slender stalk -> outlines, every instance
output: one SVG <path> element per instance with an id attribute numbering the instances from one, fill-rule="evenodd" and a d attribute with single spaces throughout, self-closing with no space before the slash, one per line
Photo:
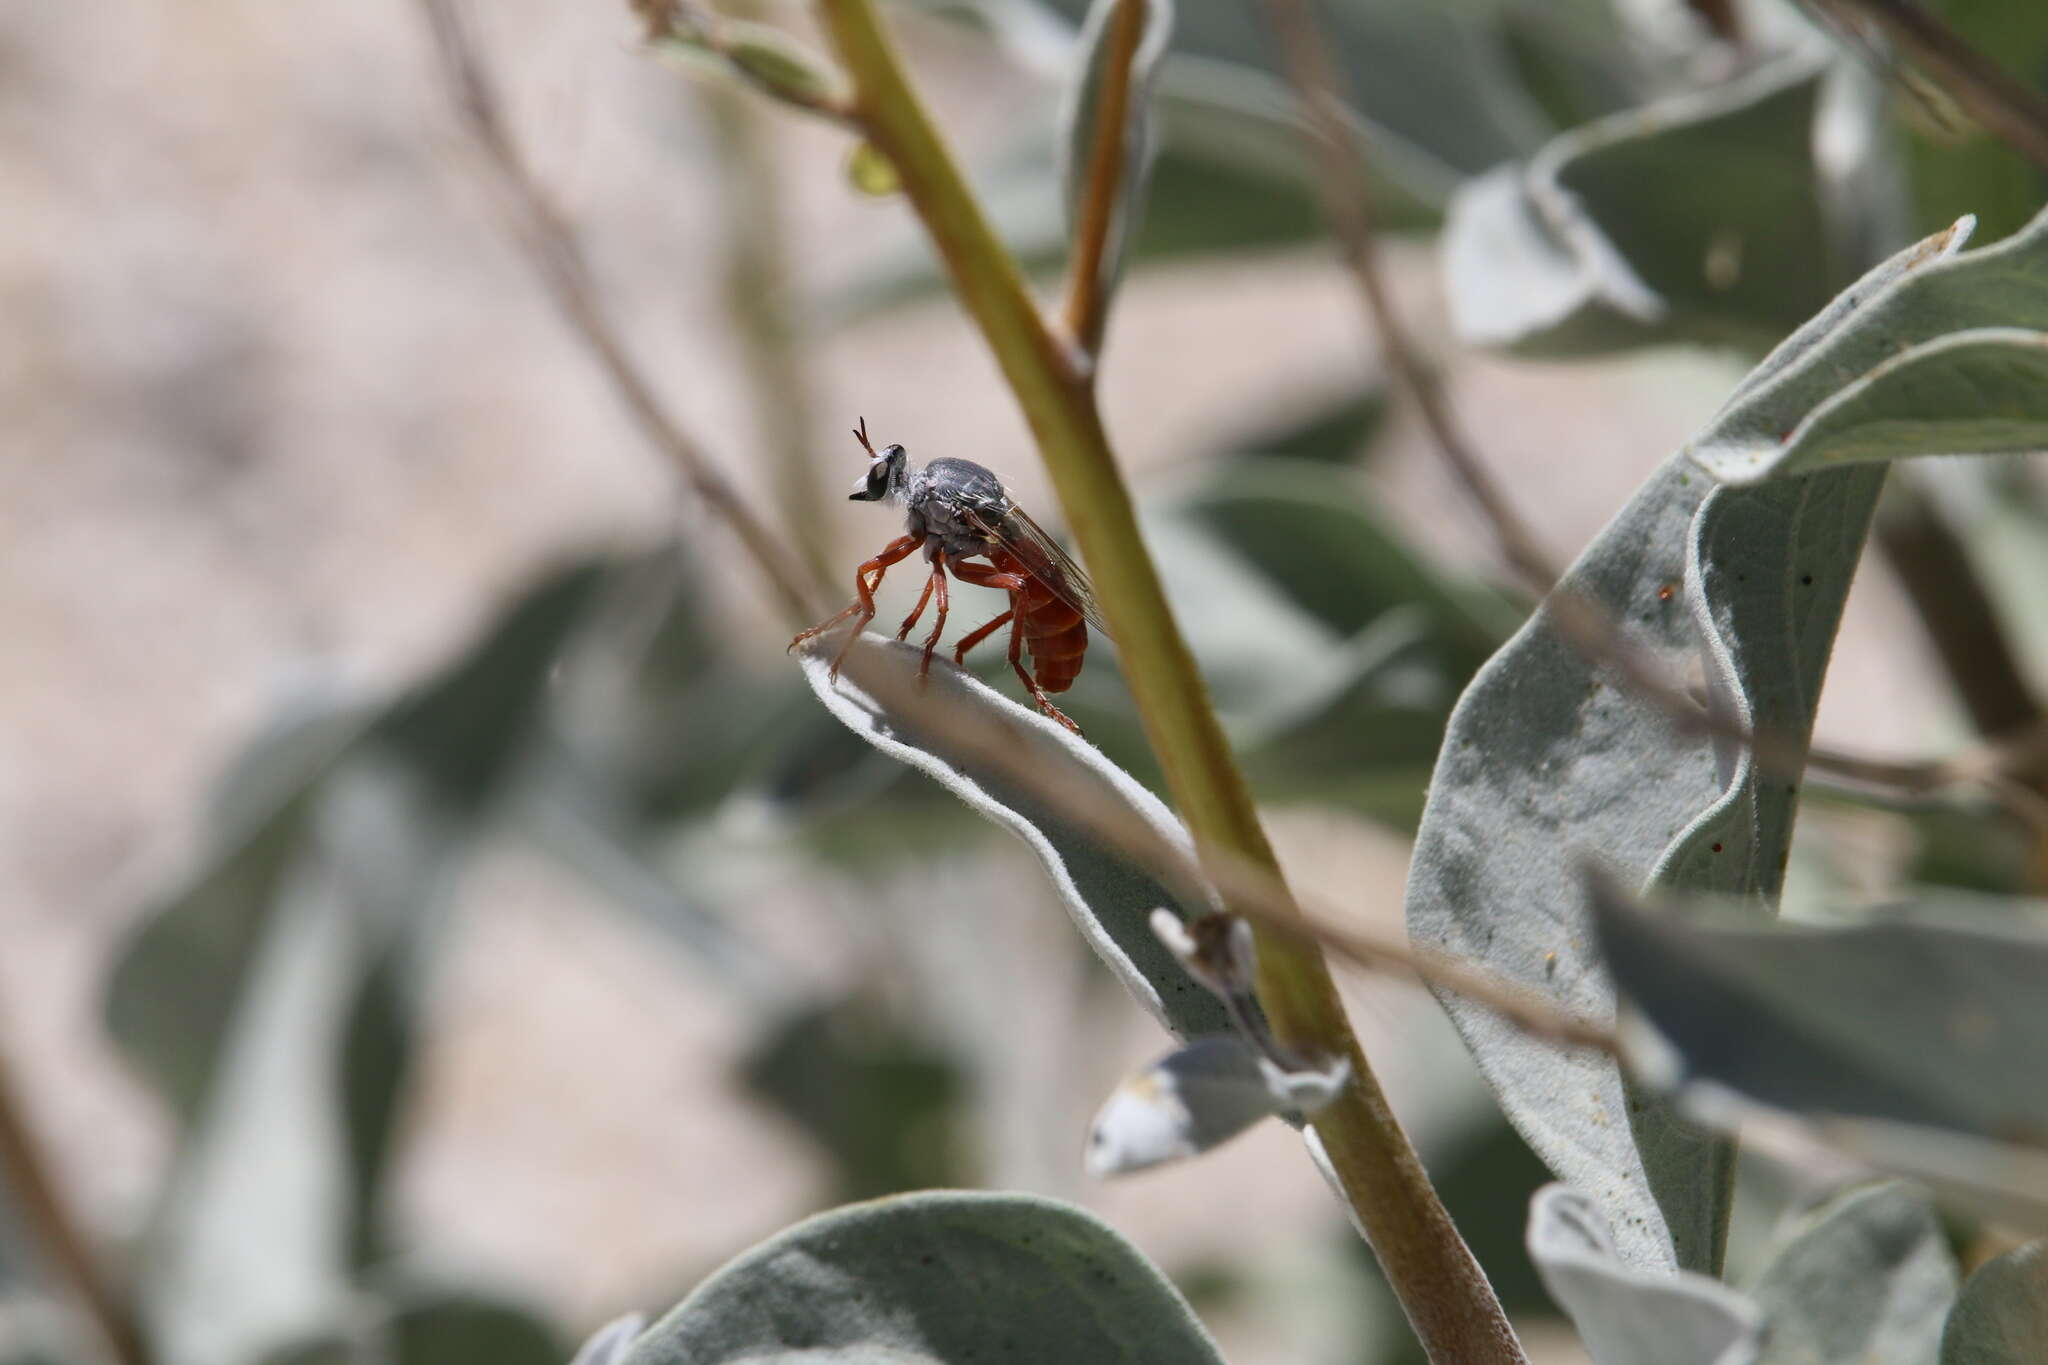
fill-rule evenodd
<path id="1" fill-rule="evenodd" d="M 1087 382 L 1035 309 L 1014 261 L 993 232 L 904 75 L 870 0 L 820 0 L 824 25 L 854 86 L 853 115 L 875 147 L 888 157 L 1025 413 L 1120 646 L 1127 678 L 1177 804 L 1202 850 L 1222 850 L 1278 877 L 1277 864 L 1139 533 L 1133 510 Z M 1266 932 L 1259 933 L 1259 996 L 1281 1044 L 1300 1054 L 1348 1056 L 1355 1082 L 1313 1122 L 1344 1192 L 1432 1361 L 1519 1362 L 1524 1359 L 1489 1284 L 1452 1224 L 1356 1044 L 1320 952 L 1297 937 Z"/>
<path id="2" fill-rule="evenodd" d="M 2040 802 L 2026 800 L 2011 777 L 2030 773 L 2041 760 L 2038 741 L 2048 718 L 2029 711 L 2024 729 L 2012 729 L 1956 760 L 1895 764 L 1808 745 L 1805 739 L 1752 731 L 1740 721 L 1698 705 L 1685 689 L 1629 644 L 1614 621 L 1593 603 L 1559 585 L 1557 571 L 1467 438 L 1440 386 L 1395 309 L 1378 261 L 1370 183 L 1346 124 L 1341 93 L 1309 0 L 1266 0 L 1271 20 L 1282 45 L 1292 81 L 1306 108 L 1322 172 L 1318 179 L 1324 206 L 1388 363 L 1420 414 L 1439 456 L 1480 514 L 1501 559 L 1529 589 L 1544 597 L 1555 630 L 1587 661 L 1611 670 L 1630 693 L 1656 706 L 1680 731 L 1723 739 L 1751 749 L 1761 767 L 1794 779 L 1806 768 L 1905 793 L 1922 793 L 1957 783 L 1977 783 L 2023 820 L 2044 829 Z"/>
<path id="3" fill-rule="evenodd" d="M 1100 353 L 1110 297 L 1103 276 L 1108 244 L 1115 230 L 1121 200 L 1129 147 L 1127 133 L 1135 56 L 1145 33 L 1148 0 L 1119 0 L 1110 24 L 1083 191 L 1079 197 L 1063 314 L 1066 333 L 1092 359 Z"/>
<path id="4" fill-rule="evenodd" d="M 2041 167 L 2048 170 L 2048 97 L 2015 78 L 1989 57 L 1974 48 L 1943 21 L 1910 0 L 1812 0 L 1820 9 L 1838 15 L 1859 16 L 1876 25 L 1906 57 L 1936 80 L 1951 97 L 1980 124 Z"/>
<path id="5" fill-rule="evenodd" d="M 1484 518 L 1505 564 L 1539 593 L 1547 591 L 1556 578 L 1555 568 L 1461 429 L 1435 375 L 1408 334 L 1380 270 L 1370 186 L 1360 164 L 1325 39 L 1307 0 L 1266 0 L 1271 24 L 1279 39 L 1291 79 L 1308 115 L 1313 149 L 1321 164 L 1317 188 L 1388 364 L 1411 397 L 1442 458 Z"/>
<path id="6" fill-rule="evenodd" d="M 1612 1030 L 1576 1015 L 1512 981 L 1447 955 L 1413 945 L 1405 935 L 1357 927 L 1335 902 L 1294 895 L 1271 869 L 1225 850 L 1209 847 L 1200 863 L 1181 845 L 1164 837 L 1125 803 L 1063 764 L 1046 762 L 1020 747 L 1005 729 L 949 693 L 918 687 L 908 654 L 891 659 L 888 646 L 863 647 L 849 654 L 842 673 L 890 712 L 908 718 L 971 766 L 988 768 L 1109 848 L 1114 849 L 1191 903 L 1201 903 L 1213 889 L 1242 918 L 1318 944 L 1367 972 L 1404 972 L 1493 1010 L 1523 1032 L 1561 1045 L 1619 1056 L 1620 1045 Z"/>
<path id="7" fill-rule="evenodd" d="M 1875 536 L 1914 605 L 1947 676 L 1979 733 L 1990 738 L 2008 734 L 2035 722 L 2043 714 L 2002 621 L 1959 535 L 1918 481 L 1906 471 L 1896 471 L 1889 480 L 1875 520 Z"/>
<path id="8" fill-rule="evenodd" d="M 578 337 L 588 345 L 652 440 L 699 490 L 712 514 L 724 517 L 764 578 L 776 585 L 787 604 L 793 582 L 779 542 L 756 521 L 707 461 L 701 444 L 684 432 L 654 397 L 654 386 L 589 290 L 573 234 L 526 171 L 498 109 L 495 94 L 461 25 L 442 21 L 450 0 L 424 0 L 459 105 L 483 107 L 491 139 L 484 144 L 515 199 L 526 200 L 513 222 L 536 267 L 559 294 L 558 275 L 567 274 L 567 302 Z M 2048 718 L 1950 759 L 1921 762 L 1878 761 L 1816 748 L 1808 755 L 1809 766 L 1872 787 L 1914 796 L 1957 785 L 1982 785 L 2004 801 L 2018 789 L 2015 778 L 2035 782 L 2048 761 Z M 1613 666 L 1633 690 L 1664 709 L 1677 725 L 1756 748 L 1766 762 L 1789 763 L 1794 758 L 1768 736 L 1753 735 L 1737 723 L 1707 712 L 1632 656 L 1609 624 L 1589 617 L 1583 629 L 1565 632 L 1590 657 Z M 2037 802 L 2009 801 L 2018 815 L 2047 830 L 2048 816 Z M 826 610 L 817 600 L 789 612 L 792 621 L 809 621 Z M 551 225 L 532 233 L 526 224 L 538 218 Z M 1057 369 L 1072 356 L 1055 355 L 1050 363 Z M 566 244 L 568 265 L 557 248 Z"/>
<path id="9" fill-rule="evenodd" d="M 727 311 L 746 360 L 760 433 L 768 449 L 777 499 L 788 536 L 787 553 L 800 558 L 813 582 L 837 580 L 825 490 L 840 481 L 822 479 L 812 445 L 814 396 L 791 312 L 791 284 L 787 273 L 788 217 L 780 168 L 772 155 L 766 109 L 747 92 L 721 83 L 705 87 L 703 101 L 720 132 L 719 147 L 724 170 L 726 249 L 723 284 Z"/>
<path id="10" fill-rule="evenodd" d="M 457 0 L 420 0 L 449 89 L 505 200 L 520 241 L 554 301 L 596 359 L 646 437 L 743 544 L 759 573 L 795 622 L 808 621 L 823 613 L 821 593 L 797 572 L 780 539 L 760 521 L 671 413 L 631 354 L 600 298 L 574 229 L 531 172 L 513 138 L 497 92 L 468 35 Z"/>
<path id="11" fill-rule="evenodd" d="M 53 1268 L 66 1280 L 121 1365 L 149 1365 L 152 1357 L 130 1304 L 116 1291 L 95 1256 L 91 1244 L 69 1206 L 21 1104 L 4 1052 L 0 1052 L 0 1170 L 23 1220 L 46 1253 Z"/>

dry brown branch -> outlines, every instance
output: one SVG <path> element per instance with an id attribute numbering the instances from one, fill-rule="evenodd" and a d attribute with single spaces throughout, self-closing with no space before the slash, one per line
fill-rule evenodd
<path id="1" fill-rule="evenodd" d="M 643 433 L 746 549 L 759 575 L 777 596 L 791 620 L 801 624 L 823 614 L 822 597 L 791 567 L 800 560 L 783 552 L 782 542 L 746 505 L 703 449 L 675 419 L 632 354 L 600 298 L 573 227 L 529 169 L 512 134 L 499 95 L 464 24 L 458 0 L 419 0 L 431 31 L 441 68 L 458 110 L 484 157 L 518 240 L 555 303 L 598 362 Z"/>
<path id="2" fill-rule="evenodd" d="M 1920 763 L 1888 763 L 1809 745 L 1802 739 L 1752 731 L 1737 719 L 1702 706 L 1658 665 L 1631 646 L 1607 613 L 1559 581 L 1559 574 L 1459 426 L 1449 401 L 1399 318 L 1379 265 L 1370 185 L 1360 148 L 1348 132 L 1342 93 L 1310 0 L 1265 0 L 1292 80 L 1308 116 L 1310 138 L 1321 166 L 1319 185 L 1325 208 L 1389 366 L 1421 416 L 1439 457 L 1477 509 L 1502 560 L 1531 591 L 1543 596 L 1554 629 L 1588 662 L 1617 676 L 1625 690 L 1656 707 L 1682 733 L 1720 739 L 1747 747 L 1764 770 L 1792 781 L 1807 769 L 1916 797 L 1956 784 L 1976 784 L 2047 837 L 2048 811 L 2041 802 L 2017 799 L 2011 775 L 2040 760 L 2048 718 L 1954 759 Z"/>
<path id="3" fill-rule="evenodd" d="M 1507 980 L 1414 945 L 1403 936 L 1350 925 L 1348 913 L 1330 901 L 1295 895 L 1274 875 L 1243 857 L 1210 851 L 1198 862 L 1188 850 L 1170 842 L 1115 798 L 1056 765 L 1036 763 L 988 719 L 939 689 L 919 690 L 897 670 L 879 663 L 879 653 L 861 644 L 848 654 L 843 673 L 897 717 L 909 717 L 952 750 L 1000 775 L 1194 903 L 1204 902 L 1211 887 L 1230 911 L 1269 928 L 1318 944 L 1369 972 L 1405 972 L 1491 1008 L 1528 1033 L 1564 1045 L 1618 1055 L 1614 1035 L 1603 1025 L 1581 1019 Z"/>
<path id="4" fill-rule="evenodd" d="M 1981 125 L 2042 168 L 2048 170 L 2048 97 L 2013 77 L 1989 57 L 1974 48 L 1944 22 L 1910 0 L 1808 0 L 1815 7 L 1839 22 L 1864 20 L 1882 32 L 1901 53 L 1940 84 L 1952 99 Z"/>
<path id="5" fill-rule="evenodd" d="M 1148 0 L 1119 0 L 1110 25 L 1083 191 L 1079 198 L 1063 314 L 1065 332 L 1091 359 L 1099 353 L 1108 312 L 1109 292 L 1103 286 L 1103 266 L 1120 207 L 1128 149 L 1127 129 L 1133 82 L 1133 65 L 1147 26 Z"/>
<path id="6" fill-rule="evenodd" d="M 67 1283 L 121 1365 L 148 1365 L 153 1357 L 130 1302 L 113 1286 L 68 1201 L 24 1110 L 12 1079 L 4 1051 L 0 1051 L 0 1169 L 22 1220 L 46 1254 L 54 1271 Z"/>
<path id="7" fill-rule="evenodd" d="M 1310 7 L 1314 0 L 1265 0 L 1290 76 L 1309 121 L 1310 143 L 1321 167 L 1317 180 L 1323 205 L 1387 362 L 1415 405 L 1441 458 L 1482 515 L 1505 564 L 1538 593 L 1547 592 L 1557 577 L 1554 567 L 1460 427 L 1433 369 L 1424 361 L 1395 308 L 1378 259 L 1373 202 L 1324 35 Z"/>

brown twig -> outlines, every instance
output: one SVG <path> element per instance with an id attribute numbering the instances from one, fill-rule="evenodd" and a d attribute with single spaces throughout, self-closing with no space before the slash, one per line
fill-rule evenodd
<path id="1" fill-rule="evenodd" d="M 1405 935 L 1382 933 L 1348 924 L 1349 913 L 1329 900 L 1295 894 L 1276 875 L 1241 856 L 1207 850 L 1201 859 L 1167 839 L 1115 797 L 1063 766 L 1038 762 L 997 725 L 941 688 L 920 689 L 904 669 L 887 662 L 892 646 L 871 635 L 848 654 L 842 673 L 899 719 L 907 719 L 972 764 L 992 771 L 1143 869 L 1194 905 L 1207 901 L 1211 888 L 1232 911 L 1263 926 L 1319 945 L 1370 972 L 1405 972 L 1486 1006 L 1525 1032 L 1560 1045 L 1620 1055 L 1611 1029 L 1579 1017 L 1501 977 L 1411 944 Z"/>
<path id="2" fill-rule="evenodd" d="M 1905 797 L 1924 797 L 1952 787 L 1976 786 L 2042 837 L 2048 839 L 2048 805 L 2014 775 L 2035 774 L 2048 766 L 2048 715 L 2036 715 L 2032 723 L 1938 761 L 1893 761 L 1873 759 L 1746 726 L 1737 717 L 1702 705 L 1624 639 L 1613 621 L 1580 594 L 1560 585 L 1543 604 L 1560 636 L 1587 661 L 1610 671 L 1620 680 L 1623 690 L 1655 707 L 1681 734 L 1731 743 L 1747 749 L 1763 772 L 1792 782 L 1809 770 Z"/>
<path id="3" fill-rule="evenodd" d="M 1106 324 L 1110 293 L 1104 286 L 1104 263 L 1119 211 L 1128 212 L 1130 206 L 1121 204 L 1129 148 L 1128 127 L 1134 62 L 1146 30 L 1148 0 L 1119 0 L 1111 17 L 1095 106 L 1095 121 L 1082 193 L 1079 197 L 1063 313 L 1065 332 L 1091 360 L 1099 353 Z"/>
<path id="4" fill-rule="evenodd" d="M 632 356 L 601 301 L 573 228 L 529 169 L 511 133 L 496 90 L 464 25 L 458 0 L 419 0 L 454 100 L 506 202 L 517 237 L 557 306 L 591 351 L 648 440 L 665 455 L 684 480 L 739 539 L 793 621 L 806 622 L 824 613 L 818 591 L 799 577 L 780 539 L 752 513 L 700 446 L 683 431 Z"/>
<path id="5" fill-rule="evenodd" d="M 1703 706 L 1630 643 L 1607 613 L 1559 580 L 1558 573 L 1462 431 L 1440 385 L 1402 323 L 1379 267 L 1370 185 L 1354 141 L 1347 131 L 1341 93 L 1309 0 L 1267 0 L 1268 10 L 1284 51 L 1291 79 L 1309 115 L 1311 138 L 1323 166 L 1319 184 L 1327 213 L 1391 369 L 1419 411 L 1437 452 L 1481 515 L 1501 559 L 1531 591 L 1542 596 L 1553 627 L 1586 661 L 1614 673 L 1627 691 L 1657 708 L 1681 732 L 1746 746 L 1764 770 L 1795 781 L 1805 768 L 1915 796 L 1965 782 L 1979 784 L 2021 819 L 2048 833 L 2040 803 L 2016 800 L 2009 777 L 2036 754 L 2048 717 L 2037 716 L 2032 726 L 1954 759 L 1924 763 L 1892 763 L 1810 746 L 1802 739 L 1753 731 L 1736 717 Z"/>
<path id="6" fill-rule="evenodd" d="M 1974 120 L 2042 168 L 2048 170 L 2048 96 L 2028 87 L 1971 45 L 1940 19 L 1909 0 L 1810 0 L 1816 7 L 1838 19 L 1858 16 L 1885 33 L 1897 49 L 1934 79 Z"/>
<path id="7" fill-rule="evenodd" d="M 1919 482 L 1900 473 L 1889 480 L 1876 517 L 1875 537 L 1912 602 L 1948 678 L 1979 734 L 1997 738 L 2034 723 L 2043 713 L 2011 641 L 1960 536 Z"/>
<path id="8" fill-rule="evenodd" d="M 82 1227 L 65 1200 L 55 1174 L 29 1122 L 11 1077 L 4 1049 L 0 1051 L 0 1168 L 23 1220 L 104 1337 L 115 1358 L 124 1365 L 149 1365 L 152 1355 L 131 1304 L 115 1288 L 103 1270 Z"/>
<path id="9" fill-rule="evenodd" d="M 1249 792 L 1138 528 L 1133 503 L 1090 387 L 1078 372 L 1076 349 L 1049 327 L 911 83 L 871 0 L 821 0 L 820 17 L 853 87 L 853 106 L 873 148 L 889 160 L 1027 418 L 1070 527 L 1120 645 L 1127 681 L 1175 802 L 1204 857 L 1229 851 L 1279 873 Z M 1347 1058 L 1352 1080 L 1313 1120 L 1338 1190 L 1366 1235 L 1430 1358 L 1469 1365 L 1518 1365 L 1524 1358 L 1497 1297 L 1444 1207 L 1356 1040 L 1322 954 L 1295 937 L 1259 932 L 1258 997 L 1278 1041 L 1296 1050 Z"/>
<path id="10" fill-rule="evenodd" d="M 1307 0 L 1265 0 L 1272 25 L 1281 44 L 1290 79 L 1307 115 L 1313 148 L 1322 166 L 1317 186 L 1340 247 L 1363 298 L 1364 309 L 1388 363 L 1414 403 L 1440 455 L 1482 515 L 1507 566 L 1539 592 L 1547 591 L 1557 576 L 1552 563 L 1461 430 L 1432 368 L 1424 361 L 1395 308 L 1379 262 L 1372 195 L 1348 127 L 1346 109 L 1325 38 Z"/>

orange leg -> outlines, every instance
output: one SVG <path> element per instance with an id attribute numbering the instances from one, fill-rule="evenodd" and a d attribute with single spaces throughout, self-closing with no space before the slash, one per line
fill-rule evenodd
<path id="1" fill-rule="evenodd" d="M 1025 586 L 1026 580 L 1021 574 L 999 570 L 992 565 L 978 563 L 965 559 L 956 561 L 950 566 L 954 576 L 967 583 L 995 588 L 1014 595 Z"/>
<path id="2" fill-rule="evenodd" d="M 1078 736 L 1082 734 L 1079 726 L 1059 709 L 1052 702 L 1021 662 L 1024 635 L 1025 617 L 1018 613 L 1013 622 L 1008 657 L 1008 661 L 1027 690 L 1032 695 L 1042 712 L 1064 726 Z"/>
<path id="3" fill-rule="evenodd" d="M 936 594 L 936 620 L 931 632 L 925 643 L 919 669 L 920 682 L 927 678 L 934 653 L 944 627 L 949 608 L 949 593 L 946 577 L 947 562 L 942 548 L 932 554 L 932 569 L 926 585 L 926 594 Z M 923 609 L 922 596 L 918 608 L 905 623 L 904 631 L 897 638 L 902 639 Z"/>
<path id="4" fill-rule="evenodd" d="M 1027 581 L 1023 575 L 972 562 L 955 562 L 953 572 L 962 581 L 1007 591 L 1011 596 L 1011 609 L 968 635 L 956 648 L 955 662 L 963 664 L 965 653 L 1006 622 L 1012 623 L 1008 661 L 1042 711 L 1077 734 L 1081 733 L 1079 727 L 1053 704 L 1021 661 L 1025 621 L 1020 609 L 1019 595 Z"/>
<path id="5" fill-rule="evenodd" d="M 896 636 L 897 641 L 904 641 L 916 622 L 922 614 L 933 593 L 933 579 L 928 577 L 915 607 L 903 622 Z"/>
<path id="6" fill-rule="evenodd" d="M 906 535 L 892 542 L 873 558 L 860 565 L 856 572 L 856 602 L 827 620 L 800 633 L 791 642 L 791 649 L 828 630 L 850 617 L 859 617 L 834 659 L 829 674 L 835 681 L 842 663 L 853 642 L 877 611 L 873 595 L 888 568 L 916 551 L 923 543 L 922 538 Z M 873 582 L 867 577 L 872 572 Z"/>
<path id="7" fill-rule="evenodd" d="M 959 641 L 956 647 L 954 658 L 955 664 L 964 666 L 966 654 L 1002 626 L 1011 621 L 1014 614 L 1014 606 L 972 632 Z"/>

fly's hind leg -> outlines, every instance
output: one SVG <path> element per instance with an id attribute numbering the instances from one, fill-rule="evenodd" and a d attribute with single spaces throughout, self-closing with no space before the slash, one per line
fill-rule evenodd
<path id="1" fill-rule="evenodd" d="M 957 560 L 951 566 L 952 573 L 963 582 L 1002 590 L 1009 595 L 1010 609 L 976 629 L 958 642 L 954 655 L 956 665 L 964 666 L 967 653 L 1015 616 L 1019 605 L 1018 595 L 1027 580 L 1021 575 L 969 560 Z"/>
<path id="2" fill-rule="evenodd" d="M 965 666 L 967 653 L 1012 619 L 1014 614 L 1014 606 L 967 635 L 958 642 L 954 655 L 955 665 Z"/>
<path id="3" fill-rule="evenodd" d="M 1042 712 L 1078 736 L 1082 735 L 1080 727 L 1054 704 L 1021 662 L 1023 643 L 1024 618 L 1020 613 L 1013 621 L 1008 656 L 1009 663 Z"/>

